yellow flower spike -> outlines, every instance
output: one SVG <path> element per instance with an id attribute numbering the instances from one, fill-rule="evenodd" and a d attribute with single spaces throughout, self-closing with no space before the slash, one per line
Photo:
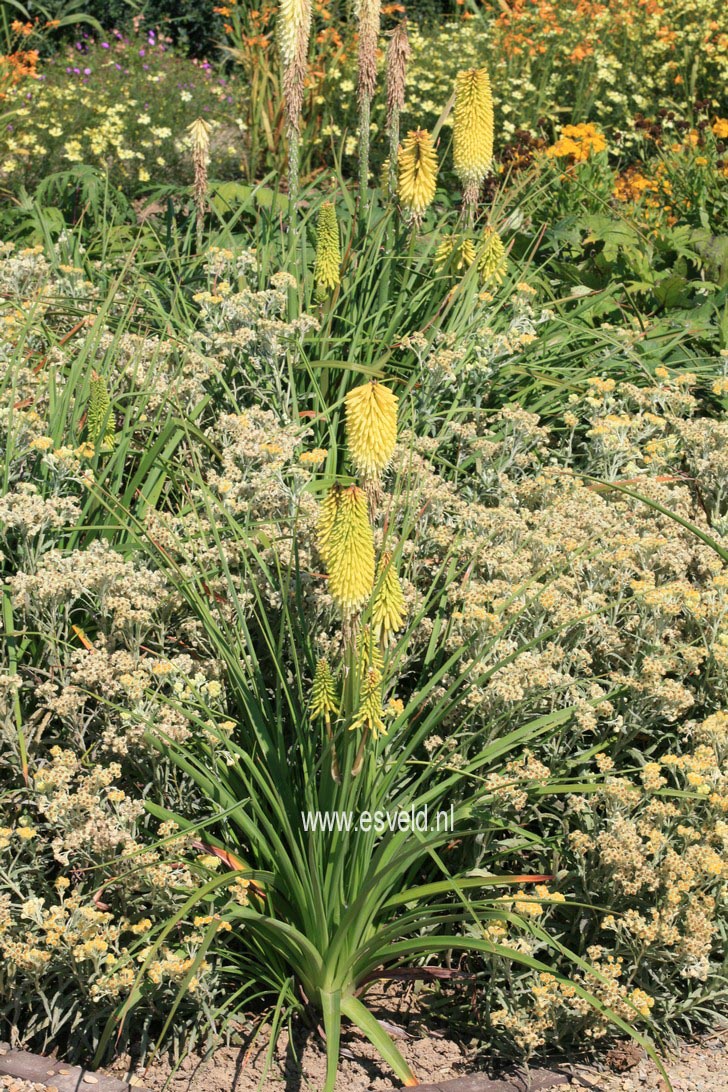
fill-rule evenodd
<path id="1" fill-rule="evenodd" d="M 205 119 L 198 117 L 186 128 L 191 138 L 193 151 L 206 157 L 209 153 L 210 143 L 211 125 Z"/>
<path id="2" fill-rule="evenodd" d="M 491 166 L 493 155 L 494 121 L 492 94 L 488 72 L 486 68 L 474 69 L 458 72 L 455 83 L 455 99 L 453 125 L 454 145 L 454 169 L 464 188 L 463 198 L 466 205 L 472 209 L 476 204 L 479 190 Z"/>
<path id="3" fill-rule="evenodd" d="M 501 283 L 506 272 L 507 262 L 504 245 L 496 229 L 489 227 L 484 230 L 483 244 L 478 257 L 478 272 L 482 284 L 489 282 Z"/>
<path id="4" fill-rule="evenodd" d="M 375 565 L 373 535 L 368 513 L 368 503 L 366 493 L 356 485 L 339 491 L 337 507 L 330 531 L 324 538 L 325 558 L 329 575 L 329 590 L 334 600 L 341 609 L 346 620 L 358 611 L 371 595 L 374 579 Z"/>
<path id="5" fill-rule="evenodd" d="M 398 196 L 403 207 L 416 224 L 420 222 L 424 213 L 435 197 L 438 165 L 437 156 L 430 133 L 425 130 L 409 131 L 398 156 Z"/>
<path id="6" fill-rule="evenodd" d="M 381 673 L 384 669 L 384 663 L 382 653 L 374 636 L 373 629 L 366 625 L 359 635 L 357 642 L 357 655 L 359 676 L 363 677 L 368 670 L 375 669 Z"/>
<path id="7" fill-rule="evenodd" d="M 311 5 L 310 0 L 280 0 L 280 8 L 278 16 L 278 38 L 281 57 L 284 65 L 289 66 L 295 63 L 299 51 L 301 38 L 311 20 Z"/>
<path id="8" fill-rule="evenodd" d="M 105 379 L 94 370 L 91 375 L 90 388 L 90 396 L 88 405 L 86 426 L 88 441 L 95 446 L 101 437 L 104 428 L 106 429 L 100 450 L 110 450 L 114 445 L 115 441 L 113 417 L 110 413 L 110 400 Z"/>
<path id="9" fill-rule="evenodd" d="M 317 224 L 315 261 L 314 266 L 315 298 L 317 302 L 323 302 L 340 283 L 340 269 L 341 259 L 339 237 L 339 228 L 333 203 L 327 201 L 322 206 L 319 212 Z"/>
<path id="10" fill-rule="evenodd" d="M 327 560 L 328 547 L 338 508 L 341 491 L 339 485 L 334 485 L 328 492 L 321 505 L 317 525 L 317 545 L 322 559 L 326 564 Z"/>
<path id="11" fill-rule="evenodd" d="M 458 274 L 466 272 L 476 259 L 476 251 L 473 241 L 467 237 L 459 241 L 456 236 L 450 236 L 443 239 L 437 249 L 434 260 L 437 268 L 443 268 L 450 265 L 451 271 Z"/>
<path id="12" fill-rule="evenodd" d="M 311 700 L 309 716 L 312 721 L 321 716 L 328 722 L 332 716 L 337 716 L 339 707 L 334 679 L 326 658 L 321 658 L 317 663 L 311 690 Z"/>
<path id="13" fill-rule="evenodd" d="M 398 575 L 390 553 L 384 553 L 380 561 L 377 577 L 377 586 L 372 611 L 372 629 L 377 639 L 385 642 L 389 641 L 394 633 L 402 627 L 404 621 L 405 607 L 404 596 Z"/>
<path id="14" fill-rule="evenodd" d="M 375 380 L 354 388 L 348 393 L 345 400 L 346 434 L 349 451 L 357 472 L 366 478 L 376 477 L 388 466 L 395 449 L 397 437 L 397 412 L 398 398 L 384 385 Z"/>
<path id="15" fill-rule="evenodd" d="M 364 673 L 361 686 L 359 710 L 349 726 L 351 730 L 361 729 L 372 734 L 375 738 L 381 734 L 386 734 L 382 703 L 382 674 L 376 667 L 371 667 Z"/>

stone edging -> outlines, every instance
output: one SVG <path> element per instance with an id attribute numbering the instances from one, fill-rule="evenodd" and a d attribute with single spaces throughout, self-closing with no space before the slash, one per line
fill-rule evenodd
<path id="1" fill-rule="evenodd" d="M 530 1070 L 528 1076 L 516 1074 L 507 1079 L 490 1079 L 482 1073 L 437 1083 L 428 1083 L 416 1086 L 420 1092 L 544 1092 L 548 1089 L 569 1084 L 572 1080 L 570 1073 L 553 1070 Z"/>
<path id="2" fill-rule="evenodd" d="M 23 1051 L 9 1050 L 0 1045 L 0 1074 L 44 1086 L 57 1092 L 148 1092 L 142 1084 L 126 1082 L 54 1059 Z M 543 1092 L 552 1087 L 572 1083 L 569 1073 L 543 1069 L 530 1071 L 528 1077 L 515 1074 L 509 1079 L 490 1079 L 482 1073 L 443 1082 L 421 1084 L 417 1086 L 421 1092 Z"/>

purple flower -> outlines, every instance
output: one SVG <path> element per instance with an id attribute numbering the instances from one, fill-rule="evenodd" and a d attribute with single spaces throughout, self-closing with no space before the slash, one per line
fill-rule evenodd
<path id="1" fill-rule="evenodd" d="M 101 46 L 103 49 L 108 49 L 111 47 L 110 46 L 108 42 L 103 42 L 102 41 Z"/>
<path id="2" fill-rule="evenodd" d="M 90 68 L 86 68 L 83 70 L 85 75 L 90 75 L 92 71 Z"/>

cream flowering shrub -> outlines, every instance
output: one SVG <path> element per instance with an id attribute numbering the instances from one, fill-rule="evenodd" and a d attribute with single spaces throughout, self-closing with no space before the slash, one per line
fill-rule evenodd
<path id="1" fill-rule="evenodd" d="M 201 321 L 192 343 L 207 357 L 214 359 L 223 369 L 235 393 L 249 398 L 252 391 L 265 404 L 279 404 L 287 399 L 288 373 L 287 346 L 290 341 L 297 342 L 317 326 L 318 319 L 305 313 L 289 321 L 286 317 L 288 292 L 296 289 L 295 278 L 283 271 L 272 274 L 268 288 L 258 289 L 255 254 L 250 250 L 234 253 L 228 248 L 213 247 L 206 257 L 205 264 L 209 288 L 194 294 L 194 302 L 200 307 Z"/>

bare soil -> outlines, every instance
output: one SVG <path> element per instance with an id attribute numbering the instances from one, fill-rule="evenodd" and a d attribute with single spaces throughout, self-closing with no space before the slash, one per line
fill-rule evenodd
<path id="1" fill-rule="evenodd" d="M 482 1072 L 495 1081 L 490 1092 L 527 1092 L 531 1089 L 584 1089 L 590 1092 L 668 1092 L 657 1067 L 630 1042 L 610 1049 L 597 1064 L 571 1066 L 567 1061 L 545 1067 L 534 1066 L 529 1074 L 518 1068 L 490 1072 L 484 1061 L 475 1059 L 454 1042 L 431 1035 L 398 1040 L 398 1046 L 422 1083 L 441 1083 Z M 150 1092 L 161 1092 L 166 1083 L 170 1092 L 286 1092 L 321 1092 L 325 1071 L 325 1055 L 319 1043 L 310 1037 L 294 1047 L 283 1035 L 272 1065 L 267 1064 L 265 1042 L 246 1048 L 220 1047 L 207 1061 L 191 1055 L 176 1070 L 165 1059 L 136 1074 Z M 678 1052 L 664 1063 L 675 1092 L 728 1092 L 728 1033 L 711 1035 L 682 1045 Z M 335 1092 L 394 1092 L 401 1087 L 365 1040 L 352 1033 L 344 1037 L 342 1062 Z"/>
<path id="2" fill-rule="evenodd" d="M 626 1042 L 612 1047 L 591 1064 L 571 1064 L 567 1059 L 526 1070 L 516 1067 L 493 1069 L 484 1060 L 439 1033 L 421 1029 L 421 1033 L 398 1037 L 398 1045 L 422 1084 L 449 1092 L 453 1080 L 452 1092 L 458 1092 L 456 1078 L 465 1078 L 463 1092 L 575 1092 L 667 1092 L 668 1088 L 656 1066 L 635 1043 Z M 132 1068 L 128 1058 L 119 1058 L 105 1073 L 153 1092 L 291 1092 L 321 1092 L 325 1073 L 325 1056 L 318 1034 L 297 1035 L 293 1044 L 285 1033 L 281 1036 L 272 1063 L 267 1057 L 267 1044 L 263 1037 L 248 1047 L 221 1046 L 205 1058 L 192 1054 L 177 1065 L 165 1057 L 146 1067 Z M 728 1092 L 728 1028 L 681 1044 L 679 1049 L 663 1060 L 674 1092 Z M 401 1087 L 365 1040 L 355 1032 L 347 1032 L 342 1041 L 342 1061 L 335 1092 L 394 1092 Z M 60 1092 L 61 1079 L 45 1077 L 48 1060 L 38 1058 L 38 1074 L 29 1074 L 34 1080 L 2 1075 L 2 1060 L 0 1056 L 0 1092 Z M 87 1084 L 106 1084 L 102 1072 L 96 1077 L 80 1070 L 77 1092 L 94 1092 Z M 390 1034 L 398 1030 L 390 1024 Z"/>

